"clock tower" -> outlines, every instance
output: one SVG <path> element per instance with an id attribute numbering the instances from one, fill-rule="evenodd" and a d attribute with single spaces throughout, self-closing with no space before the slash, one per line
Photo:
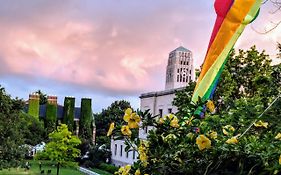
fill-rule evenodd
<path id="1" fill-rule="evenodd" d="M 172 51 L 169 53 L 168 64 L 166 70 L 166 81 L 165 90 L 173 89 L 183 87 L 187 85 L 190 81 L 194 81 L 194 76 L 193 58 L 192 53 L 193 52 L 181 46 L 176 49 Z"/>

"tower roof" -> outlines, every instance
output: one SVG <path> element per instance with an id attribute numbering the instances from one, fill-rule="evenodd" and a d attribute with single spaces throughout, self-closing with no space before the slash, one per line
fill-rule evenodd
<path id="1" fill-rule="evenodd" d="M 187 49 L 182 46 L 179 47 L 172 51 L 178 51 L 189 52 L 191 51 Z"/>

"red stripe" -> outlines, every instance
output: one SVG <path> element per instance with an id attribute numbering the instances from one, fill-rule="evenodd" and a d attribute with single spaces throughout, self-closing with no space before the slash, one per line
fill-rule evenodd
<path id="1" fill-rule="evenodd" d="M 215 38 L 220 28 L 222 23 L 223 23 L 224 19 L 226 16 L 234 1 L 235 0 L 216 0 L 214 5 L 217 15 L 217 17 L 213 30 L 209 44 L 208 49 L 209 51 L 209 49 Z M 206 52 L 208 53 L 208 51 Z"/>

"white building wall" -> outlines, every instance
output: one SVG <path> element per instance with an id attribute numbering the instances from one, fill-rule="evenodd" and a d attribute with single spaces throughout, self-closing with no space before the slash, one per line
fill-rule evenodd
<path id="1" fill-rule="evenodd" d="M 169 53 L 169 56 L 166 74 L 166 82 L 165 91 L 154 92 L 143 94 L 140 97 L 141 102 L 140 103 L 140 108 L 142 112 L 149 109 L 152 116 L 159 115 L 162 113 L 162 116 L 166 115 L 170 113 L 177 113 L 177 108 L 171 104 L 175 96 L 176 89 L 177 90 L 183 89 L 192 79 L 194 82 L 195 72 L 194 74 L 193 59 L 192 52 L 182 47 L 180 47 Z M 111 160 L 113 165 L 119 166 L 123 166 L 128 164 L 132 164 L 136 161 L 138 156 L 136 151 L 135 153 L 131 151 L 127 154 L 125 151 L 125 145 L 123 140 L 115 140 L 111 139 L 111 149 L 112 155 Z M 144 129 L 139 129 L 139 138 L 145 140 L 147 137 L 147 133 L 154 127 L 148 127 Z M 184 77 L 189 77 L 185 82 L 181 82 L 177 80 L 177 76 L 184 73 Z"/>
<path id="2" fill-rule="evenodd" d="M 112 154 L 111 159 L 111 163 L 116 166 L 123 166 L 129 164 L 133 164 L 133 162 L 137 161 L 138 154 L 137 151 L 129 151 L 128 154 L 125 150 L 126 145 L 125 144 L 123 140 L 115 140 L 111 139 L 111 152 Z"/>

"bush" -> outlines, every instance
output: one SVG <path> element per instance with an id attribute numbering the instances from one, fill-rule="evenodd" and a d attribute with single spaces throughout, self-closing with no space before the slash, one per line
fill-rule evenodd
<path id="1" fill-rule="evenodd" d="M 118 167 L 115 167 L 114 165 L 103 163 L 102 163 L 97 167 L 100 169 L 108 172 L 113 173 L 117 171 L 118 171 Z"/>

